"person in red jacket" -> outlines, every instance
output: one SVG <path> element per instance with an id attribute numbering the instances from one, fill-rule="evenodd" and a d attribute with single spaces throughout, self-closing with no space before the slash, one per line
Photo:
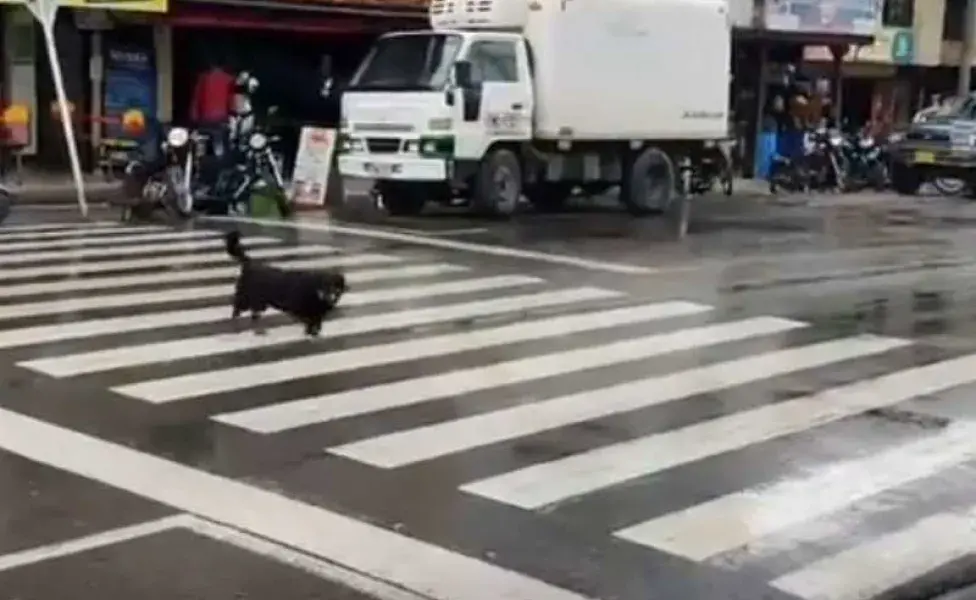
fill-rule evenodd
<path id="1" fill-rule="evenodd" d="M 214 152 L 218 157 L 224 154 L 229 117 L 233 110 L 235 91 L 235 78 L 216 63 L 212 63 L 210 67 L 198 76 L 191 101 L 190 118 L 197 130 L 210 136 Z"/>
<path id="2" fill-rule="evenodd" d="M 207 70 L 199 75 L 196 82 L 191 102 L 190 115 L 191 120 L 200 127 L 207 127 L 225 124 L 232 109 L 233 105 L 235 78 L 218 65 L 214 64 Z"/>

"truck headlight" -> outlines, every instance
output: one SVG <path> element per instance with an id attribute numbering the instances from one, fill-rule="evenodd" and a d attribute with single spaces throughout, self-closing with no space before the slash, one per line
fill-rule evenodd
<path id="1" fill-rule="evenodd" d="M 415 153 L 419 152 L 419 142 L 416 140 L 410 140 L 405 142 L 404 149 L 404 153 Z"/>
<path id="2" fill-rule="evenodd" d="M 433 157 L 453 157 L 455 141 L 453 136 L 444 136 L 442 137 L 424 137 L 419 140 L 419 151 L 422 156 Z"/>
<path id="3" fill-rule="evenodd" d="M 361 152 L 365 150 L 365 145 L 362 139 L 352 138 L 347 138 L 343 140 L 341 148 L 343 152 Z"/>

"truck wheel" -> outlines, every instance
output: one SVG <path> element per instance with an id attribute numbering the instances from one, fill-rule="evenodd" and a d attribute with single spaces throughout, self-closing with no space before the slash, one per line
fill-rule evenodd
<path id="1" fill-rule="evenodd" d="M 522 180 L 521 167 L 518 157 L 510 150 L 501 148 L 492 151 L 482 160 L 475 181 L 472 197 L 472 206 L 477 213 L 487 216 L 509 217 L 515 212 L 522 192 Z"/>
<path id="2" fill-rule="evenodd" d="M 384 208 L 392 216 L 415 216 L 421 212 L 427 200 L 424 187 L 398 182 L 380 182 L 377 186 Z"/>
<path id="3" fill-rule="evenodd" d="M 544 183 L 540 184 L 535 184 L 525 188 L 524 193 L 529 201 L 538 212 L 557 212 L 564 209 L 568 200 L 572 193 L 572 186 L 566 184 L 556 183 Z"/>
<path id="4" fill-rule="evenodd" d="M 620 192 L 620 200 L 631 214 L 639 216 L 651 214 L 658 214 L 668 209 L 674 198 L 678 186 L 673 162 L 667 154 L 656 148 L 647 148 L 638 155 L 625 173 Z"/>
<path id="5" fill-rule="evenodd" d="M 915 195 L 921 184 L 920 176 L 911 168 L 903 165 L 899 165 L 894 167 L 891 174 L 893 188 L 899 195 Z"/>

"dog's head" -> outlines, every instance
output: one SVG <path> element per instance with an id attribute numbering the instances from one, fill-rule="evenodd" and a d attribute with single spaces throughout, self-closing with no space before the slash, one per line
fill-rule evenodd
<path id="1" fill-rule="evenodd" d="M 328 308 L 332 308 L 336 305 L 347 290 L 346 280 L 344 274 L 337 271 L 323 273 L 319 280 L 316 290 L 317 295 L 322 304 Z"/>

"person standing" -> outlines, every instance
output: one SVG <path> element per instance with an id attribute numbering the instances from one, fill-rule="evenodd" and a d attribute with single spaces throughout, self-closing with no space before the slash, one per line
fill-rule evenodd
<path id="1" fill-rule="evenodd" d="M 191 100 L 190 113 L 190 119 L 197 129 L 210 135 L 218 155 L 222 154 L 224 142 L 224 135 L 227 123 L 233 109 L 235 93 L 235 78 L 214 61 L 205 71 L 198 75 Z"/>

